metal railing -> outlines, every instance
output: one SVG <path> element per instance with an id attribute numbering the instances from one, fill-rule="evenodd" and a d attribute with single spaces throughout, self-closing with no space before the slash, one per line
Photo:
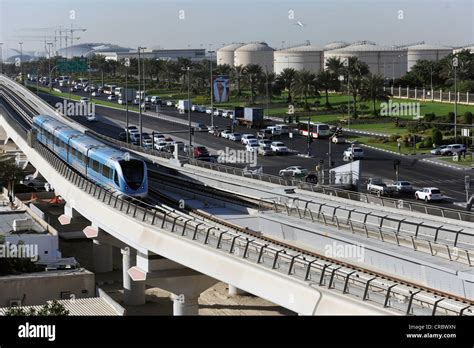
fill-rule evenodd
<path id="1" fill-rule="evenodd" d="M 367 301 L 408 314 L 419 315 L 423 314 L 440 315 L 473 315 L 474 311 L 471 306 L 456 300 L 442 297 L 442 303 L 437 305 L 439 297 L 424 291 L 417 292 L 416 299 L 413 295 L 411 286 L 373 276 L 374 275 L 335 264 L 327 259 L 310 256 L 267 242 L 256 237 L 241 234 L 235 231 L 226 230 L 207 224 L 203 221 L 185 214 L 158 206 L 153 207 L 141 202 L 135 202 L 120 197 L 114 192 L 98 185 L 71 169 L 68 165 L 40 144 L 36 143 L 34 149 L 60 174 L 74 185 L 101 202 L 136 220 L 167 231 L 227 254 L 230 254 L 255 264 L 284 274 L 291 277 L 317 284 L 321 286 L 353 296 L 363 301 Z"/>
<path id="2" fill-rule="evenodd" d="M 384 90 L 389 91 L 395 98 L 410 99 L 414 99 L 424 101 L 429 101 L 449 103 L 455 103 L 456 96 L 454 92 L 448 91 L 444 91 L 439 89 L 421 88 L 415 88 L 403 87 L 399 86 L 397 87 L 384 87 Z M 458 103 L 463 104 L 469 105 L 474 104 L 474 97 L 473 93 L 466 92 L 468 93 L 457 92 Z"/>
<path id="3" fill-rule="evenodd" d="M 380 215 L 355 209 L 350 209 L 328 203 L 321 203 L 295 198 L 290 203 L 273 200 L 264 202 L 267 207 L 270 202 L 273 211 L 280 213 L 285 213 L 289 216 L 293 216 L 298 218 L 333 226 L 342 231 L 346 231 L 353 234 L 357 233 L 368 238 L 377 238 L 383 242 L 387 242 L 431 254 L 433 256 L 441 256 L 452 261 L 462 262 L 472 266 L 474 261 L 474 237 L 473 230 L 460 229 L 454 230 L 445 227 L 441 224 L 422 221 L 418 222 L 408 220 L 407 218 L 399 219 L 385 215 Z M 263 207 L 261 202 L 258 210 L 262 212 L 267 209 Z"/>

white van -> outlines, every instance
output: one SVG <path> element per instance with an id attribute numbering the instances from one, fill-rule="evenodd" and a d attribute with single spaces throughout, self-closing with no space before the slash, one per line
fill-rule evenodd
<path id="1" fill-rule="evenodd" d="M 276 126 L 268 126 L 267 129 L 269 129 L 272 133 L 273 136 L 280 135 L 281 135 L 281 128 L 280 128 Z"/>
<path id="2" fill-rule="evenodd" d="M 114 91 L 114 94 L 117 96 L 121 96 L 122 93 L 124 88 L 120 87 L 116 87 Z"/>
<path id="3" fill-rule="evenodd" d="M 285 135 L 285 134 L 289 134 L 290 130 L 290 127 L 288 125 L 282 124 L 279 124 L 275 125 L 276 128 L 280 130 L 280 134 Z"/>

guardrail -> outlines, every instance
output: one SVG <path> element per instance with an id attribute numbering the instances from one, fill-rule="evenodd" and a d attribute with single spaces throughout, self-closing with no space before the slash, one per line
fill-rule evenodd
<path id="1" fill-rule="evenodd" d="M 448 91 L 446 92 L 441 89 L 435 90 L 437 89 L 416 88 L 402 87 L 401 86 L 395 87 L 384 87 L 384 91 L 390 91 L 394 98 L 408 99 L 412 99 L 426 101 L 431 101 L 449 103 L 455 103 L 456 96 L 454 92 Z M 465 104 L 470 105 L 474 104 L 474 96 L 468 92 L 466 93 L 457 92 L 457 102 L 460 104 Z"/>
<path id="2" fill-rule="evenodd" d="M 435 256 L 441 256 L 452 261 L 462 262 L 472 266 L 474 261 L 474 254 L 472 250 L 474 243 L 474 236 L 473 231 L 465 231 L 465 229 L 454 230 L 446 228 L 441 224 L 427 223 L 425 221 L 417 222 L 392 217 L 348 208 L 328 203 L 319 203 L 294 197 L 291 204 L 283 203 L 272 200 L 272 210 L 279 213 L 283 212 L 290 216 L 294 216 L 299 218 L 334 226 L 339 230 L 344 230 L 353 234 L 357 233 L 369 238 L 376 238 L 382 241 L 411 248 L 415 251 L 422 251 Z M 266 211 L 260 203 L 259 211 Z"/>

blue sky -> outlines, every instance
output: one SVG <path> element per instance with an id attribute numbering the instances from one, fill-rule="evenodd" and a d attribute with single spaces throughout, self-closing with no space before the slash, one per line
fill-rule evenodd
<path id="1" fill-rule="evenodd" d="M 474 0 L 268 0 L 107 0 L 0 0 L 0 40 L 5 46 L 18 48 L 18 41 L 24 40 L 24 50 L 40 49 L 44 44 L 25 38 L 19 38 L 20 35 L 45 35 L 40 31 L 26 31 L 25 28 L 42 28 L 62 25 L 87 28 L 87 32 L 74 34 L 81 37 L 81 42 L 108 42 L 130 47 L 138 46 L 171 48 L 202 47 L 209 48 L 210 43 L 214 49 L 225 43 L 244 41 L 265 41 L 275 48 L 303 43 L 307 40 L 320 45 L 336 40 L 352 41 L 359 40 L 370 40 L 386 45 L 410 43 L 422 40 L 431 43 L 455 46 L 474 43 Z M 306 25 L 302 27 L 294 24 L 298 20 Z M 70 11 L 74 11 L 75 19 L 70 19 Z"/>

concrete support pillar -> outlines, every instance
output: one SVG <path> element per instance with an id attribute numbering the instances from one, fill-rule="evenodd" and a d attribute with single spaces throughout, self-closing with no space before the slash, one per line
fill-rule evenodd
<path id="1" fill-rule="evenodd" d="M 173 301 L 173 315 L 178 316 L 191 315 L 195 316 L 199 315 L 199 309 L 198 300 L 199 296 L 195 296 L 175 295 L 173 294 L 171 297 Z"/>
<path id="2" fill-rule="evenodd" d="M 95 239 L 93 241 L 93 253 L 94 271 L 97 273 L 111 272 L 113 269 L 113 246 L 99 242 L 99 240 Z"/>
<path id="3" fill-rule="evenodd" d="M 81 215 L 68 203 L 66 203 L 64 207 L 64 215 L 69 216 L 71 218 L 79 217 Z"/>
<path id="4" fill-rule="evenodd" d="M 229 284 L 228 289 L 228 294 L 231 296 L 241 295 L 240 296 L 248 295 L 249 294 L 245 291 L 238 288 L 234 286 Z"/>
<path id="5" fill-rule="evenodd" d="M 130 247 L 127 247 L 122 250 L 123 278 L 124 298 L 124 305 L 141 305 L 145 304 L 145 281 L 133 281 L 127 271 L 133 266 L 135 266 L 135 253 L 132 254 Z"/>

